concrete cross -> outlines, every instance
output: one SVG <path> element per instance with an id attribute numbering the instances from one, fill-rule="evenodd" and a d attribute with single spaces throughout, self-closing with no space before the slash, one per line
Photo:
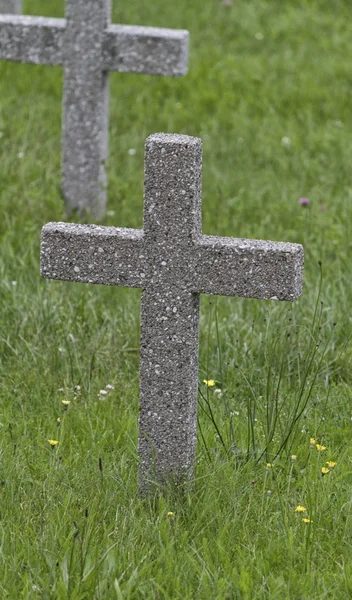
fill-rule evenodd
<path id="1" fill-rule="evenodd" d="M 187 72 L 189 35 L 187 31 L 110 24 L 111 0 L 66 0 L 66 19 L 20 16 L 0 15 L 0 59 L 47 65 L 62 65 L 64 69 L 62 185 L 68 211 L 76 209 L 82 213 L 86 208 L 97 219 L 103 215 L 106 204 L 106 178 L 105 167 L 108 145 L 108 72 L 113 71 L 160 75 L 179 76 Z"/>
<path id="2" fill-rule="evenodd" d="M 195 455 L 198 370 L 198 322 L 200 293 L 280 300 L 293 300 L 301 294 L 303 266 L 303 248 L 297 244 L 209 236 L 201 234 L 201 139 L 181 135 L 154 134 L 146 140 L 145 172 L 144 230 L 49 222 L 42 230 L 41 273 L 44 277 L 62 280 L 142 288 L 140 363 L 140 413 L 139 428 L 140 490 L 148 493 L 152 488 L 154 479 L 160 484 L 172 480 L 179 482 L 191 475 Z"/>
<path id="3" fill-rule="evenodd" d="M 0 0 L 0 13 L 11 14 L 21 14 L 22 10 L 22 0 Z"/>

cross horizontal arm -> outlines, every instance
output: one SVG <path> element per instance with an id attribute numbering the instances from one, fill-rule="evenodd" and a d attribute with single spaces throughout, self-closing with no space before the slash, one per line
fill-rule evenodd
<path id="1" fill-rule="evenodd" d="M 66 24 L 66 19 L 49 18 L 28 16 L 22 16 L 0 15 L 0 59 L 36 64 L 51 65 L 63 65 L 63 36 Z"/>
<path id="2" fill-rule="evenodd" d="M 285 300 L 293 300 L 300 296 L 302 290 L 303 268 L 303 249 L 300 244 L 215 237 L 217 236 L 202 236 L 196 243 L 192 260 L 194 264 L 194 292 L 203 293 L 255 298 Z"/>
<path id="3" fill-rule="evenodd" d="M 103 68 L 107 71 L 132 72 L 145 74 L 171 76 L 177 76 L 186 75 L 188 68 L 188 51 L 189 33 L 185 30 L 176 30 L 159 28 L 121 25 L 110 25 L 104 34 L 103 49 Z"/>
<path id="4" fill-rule="evenodd" d="M 41 275 L 46 278 L 78 282 L 135 287 L 143 287 L 145 275 L 143 271 L 143 230 L 62 223 L 49 223 L 42 228 L 41 247 Z"/>
<path id="5" fill-rule="evenodd" d="M 188 69 L 188 49 L 189 33 L 185 30 L 176 30 L 159 28 L 122 25 L 110 25 L 103 35 L 102 62 L 102 69 L 106 71 L 133 72 L 145 74 L 173 76 L 180 76 L 186 74 Z M 53 65 L 63 65 L 63 42 L 66 25 L 66 19 L 25 16 L 0 15 L 0 59 L 36 64 Z"/>

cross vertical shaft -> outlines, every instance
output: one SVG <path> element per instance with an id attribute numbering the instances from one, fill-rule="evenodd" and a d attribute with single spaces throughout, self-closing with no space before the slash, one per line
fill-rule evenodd
<path id="1" fill-rule="evenodd" d="M 139 486 L 143 494 L 155 485 L 156 480 L 160 485 L 169 482 L 179 483 L 192 475 L 193 471 L 196 441 L 198 362 L 198 330 L 199 296 L 190 292 L 181 291 L 175 285 L 174 289 L 169 288 L 165 296 L 165 290 L 156 288 L 144 290 L 142 294 L 141 319 L 140 382 L 139 451 L 140 460 L 139 475 Z"/>
<path id="2" fill-rule="evenodd" d="M 66 0 L 66 16 L 67 22 L 64 40 L 64 75 L 62 188 L 69 211 L 76 209 L 80 211 L 88 207 L 94 215 L 102 214 L 106 203 L 106 178 L 105 165 L 108 149 L 108 74 L 102 69 L 102 49 L 104 32 L 110 20 L 110 0 Z"/>
<path id="3" fill-rule="evenodd" d="M 196 440 L 197 404 L 199 295 L 188 289 L 184 282 L 184 252 L 200 234 L 201 228 L 200 210 L 201 197 L 201 141 L 187 136 L 154 135 L 146 142 L 145 172 L 144 238 L 148 254 L 148 262 L 152 267 L 147 276 L 147 282 L 142 295 L 141 318 L 140 394 L 139 453 L 141 458 L 139 482 L 142 493 L 156 481 L 161 484 L 171 480 L 178 483 L 192 475 Z"/>
<path id="4" fill-rule="evenodd" d="M 22 0 L 0 0 L 0 13 L 9 14 L 21 14 L 22 10 Z"/>

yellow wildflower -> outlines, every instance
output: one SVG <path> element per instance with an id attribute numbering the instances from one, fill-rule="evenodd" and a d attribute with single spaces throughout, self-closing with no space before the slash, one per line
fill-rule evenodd
<path id="1" fill-rule="evenodd" d="M 300 513 L 306 512 L 307 510 L 307 508 L 301 505 L 298 505 L 295 510 L 295 512 Z"/>
<path id="2" fill-rule="evenodd" d="M 70 405 L 71 401 L 69 400 L 62 400 L 62 403 L 65 408 L 66 408 Z"/>
<path id="3" fill-rule="evenodd" d="M 325 475 L 329 473 L 330 472 L 329 468 L 325 467 L 322 467 L 321 470 L 322 475 Z"/>
<path id="4" fill-rule="evenodd" d="M 294 462 L 297 460 L 297 455 L 291 455 L 291 459 L 293 463 Z"/>
<path id="5" fill-rule="evenodd" d="M 322 452 L 326 450 L 326 446 L 318 444 L 315 445 L 317 446 L 315 446 L 318 452 Z"/>
<path id="6" fill-rule="evenodd" d="M 313 448 L 317 443 L 317 442 L 316 438 L 312 437 L 310 439 L 310 446 Z"/>
<path id="7" fill-rule="evenodd" d="M 168 518 L 169 517 L 174 517 L 174 512 L 170 511 L 167 513 Z"/>
<path id="8" fill-rule="evenodd" d="M 272 467 L 272 463 L 267 463 L 266 466 L 266 470 L 270 470 Z"/>
<path id="9" fill-rule="evenodd" d="M 59 426 L 61 422 L 61 418 L 59 416 L 57 419 L 57 423 Z"/>
<path id="10" fill-rule="evenodd" d="M 305 523 L 312 523 L 311 519 L 307 518 L 303 518 L 302 521 Z"/>
<path id="11" fill-rule="evenodd" d="M 59 442 L 58 440 L 50 439 L 48 439 L 48 441 L 51 447 L 54 448 Z"/>
<path id="12" fill-rule="evenodd" d="M 203 382 L 206 386 L 210 387 L 214 387 L 215 385 L 215 380 L 212 379 L 208 380 L 204 379 Z"/>
<path id="13" fill-rule="evenodd" d="M 335 467 L 337 463 L 333 461 L 327 461 L 326 464 L 328 465 L 329 469 L 331 469 Z"/>

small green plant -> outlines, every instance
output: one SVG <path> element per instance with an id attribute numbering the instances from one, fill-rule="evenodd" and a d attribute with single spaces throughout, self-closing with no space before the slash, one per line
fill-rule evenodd
<path id="1" fill-rule="evenodd" d="M 282 311 L 274 326 L 276 332 L 272 335 L 270 321 L 265 323 L 265 334 L 259 330 L 259 337 L 265 339 L 259 350 L 262 354 L 260 371 L 236 364 L 234 368 L 238 371 L 240 392 L 245 398 L 242 404 L 243 417 L 241 433 L 235 431 L 234 420 L 240 413 L 233 408 L 239 405 L 235 398 L 231 398 L 224 378 L 224 372 L 216 302 L 208 317 L 215 320 L 216 341 L 218 346 L 218 366 L 216 370 L 219 374 L 218 388 L 214 379 L 205 379 L 199 389 L 199 403 L 200 411 L 213 426 L 216 439 L 220 447 L 229 458 L 233 453 L 237 459 L 260 461 L 265 458 L 266 463 L 271 463 L 281 455 L 290 456 L 293 448 L 301 433 L 302 423 L 309 413 L 314 397 L 315 388 L 324 375 L 324 359 L 332 342 L 332 333 L 335 327 L 335 323 L 322 326 L 323 316 L 323 304 L 321 300 L 322 280 L 322 264 L 319 260 L 320 278 L 316 302 L 311 325 L 301 325 L 293 315 L 292 309 L 286 315 Z M 201 422 L 199 422 L 200 436 L 208 457 L 210 458 L 209 448 L 204 435 Z M 325 385 L 325 407 L 329 398 L 329 386 Z M 245 444 L 240 448 L 236 434 L 242 441 L 245 436 Z M 208 331 L 208 344 L 211 328 L 209 324 Z M 258 334 L 253 326 L 252 335 Z M 222 404 L 221 414 L 217 408 Z M 206 371 L 210 372 L 208 363 Z M 231 374 L 226 375 L 231 379 Z"/>

